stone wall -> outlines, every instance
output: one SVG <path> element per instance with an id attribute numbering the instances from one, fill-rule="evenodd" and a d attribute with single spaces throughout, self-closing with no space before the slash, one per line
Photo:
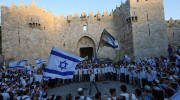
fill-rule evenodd
<path id="1" fill-rule="evenodd" d="M 118 33 L 118 38 L 120 45 L 120 49 L 119 54 L 120 58 L 124 58 L 122 57 L 126 54 L 132 57 L 133 57 L 133 45 L 132 32 L 132 28 L 131 23 L 128 23 L 130 22 L 126 20 L 129 18 L 130 14 L 130 6 L 128 1 L 125 3 L 121 3 L 121 6 L 116 8 L 114 11 L 114 22 L 116 25 L 117 26 L 116 29 Z"/>
<path id="2" fill-rule="evenodd" d="M 2 21 L 2 53 L 5 57 L 6 60 L 14 58 L 15 59 L 28 59 L 32 61 L 37 57 L 44 59 L 48 59 L 51 48 L 54 46 L 63 50 L 74 54 L 79 55 L 79 50 L 82 45 L 79 40 L 83 39 L 87 47 L 93 46 L 95 52 L 98 46 L 100 39 L 101 33 L 105 27 L 114 37 L 117 37 L 117 34 L 113 20 L 113 15 L 111 11 L 111 13 L 105 12 L 102 14 L 98 12 L 97 14 L 89 13 L 89 17 L 84 10 L 80 16 L 77 13 L 73 15 L 67 15 L 65 18 L 64 15 L 60 15 L 59 18 L 53 15 L 50 11 L 46 11 L 42 8 L 40 8 L 33 2 L 30 6 L 26 6 L 22 4 L 18 7 L 13 4 L 11 7 L 2 6 L 2 17 L 1 15 Z M 101 46 L 97 55 L 98 57 L 109 58 L 113 60 L 117 58 L 117 51 L 109 47 L 103 47 Z M 82 29 L 86 26 L 86 30 Z"/>
<path id="3" fill-rule="evenodd" d="M 163 0 L 139 0 L 137 3 L 137 0 L 129 0 L 130 6 L 130 17 L 132 25 L 133 42 L 134 52 L 134 56 L 135 58 L 144 57 L 166 56 L 167 56 L 168 41 L 166 33 L 166 25 L 164 15 L 164 9 Z"/>
<path id="4" fill-rule="evenodd" d="M 167 33 L 170 46 L 171 45 L 175 47 L 180 47 L 180 20 L 173 20 L 172 17 L 169 21 L 168 19 L 166 26 L 167 24 Z"/>

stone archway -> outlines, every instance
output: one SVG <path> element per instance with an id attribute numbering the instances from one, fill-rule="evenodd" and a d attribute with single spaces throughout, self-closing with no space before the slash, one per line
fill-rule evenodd
<path id="1" fill-rule="evenodd" d="M 95 49 L 95 44 L 92 38 L 91 38 L 87 36 L 84 36 L 80 38 L 77 45 L 77 52 L 79 56 L 84 57 L 88 56 L 89 60 L 90 59 L 94 56 L 95 56 L 95 52 L 96 54 Z"/>

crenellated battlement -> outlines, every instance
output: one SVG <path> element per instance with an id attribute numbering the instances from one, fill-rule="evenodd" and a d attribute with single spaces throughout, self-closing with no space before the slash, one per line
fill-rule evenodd
<path id="1" fill-rule="evenodd" d="M 13 2 L 12 5 L 9 7 L 8 7 L 3 4 L 1 4 L 1 7 L 4 8 L 8 9 L 13 12 L 17 12 L 19 13 L 23 12 L 25 16 L 25 13 L 29 14 L 31 13 L 39 15 L 38 14 L 42 17 L 43 16 L 47 17 L 46 16 L 50 17 L 48 18 L 51 19 L 51 18 L 55 20 L 63 21 L 67 21 L 69 24 L 73 19 L 77 18 L 75 19 L 79 18 L 82 21 L 88 20 L 90 18 L 94 20 L 101 21 L 101 19 L 109 17 L 113 17 L 113 9 L 112 12 L 109 12 L 105 11 L 102 13 L 99 11 L 95 14 L 92 12 L 87 13 L 86 11 L 82 11 L 82 13 L 81 14 L 75 13 L 72 15 L 73 14 L 68 14 L 65 16 L 64 14 L 60 14 L 58 17 L 56 16 L 52 13 L 51 12 L 50 10 L 45 10 L 43 6 L 42 8 L 38 7 L 38 6 L 35 1 L 36 0 L 33 0 L 32 4 L 31 4 L 28 6 L 27 6 L 23 3 L 22 2 L 20 6 L 16 6 Z"/>
<path id="2" fill-rule="evenodd" d="M 169 26 L 169 27 L 173 25 L 180 25 L 180 20 L 175 20 L 171 18 L 167 21 L 166 22 L 167 26 Z"/>

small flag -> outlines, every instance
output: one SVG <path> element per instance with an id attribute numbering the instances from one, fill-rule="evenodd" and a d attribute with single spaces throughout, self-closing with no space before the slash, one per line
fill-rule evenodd
<path id="1" fill-rule="evenodd" d="M 27 64 L 27 60 L 17 60 L 19 61 L 10 62 L 9 65 L 9 69 L 14 69 L 15 68 L 20 69 L 24 69 L 25 65 Z"/>
<path id="2" fill-rule="evenodd" d="M 51 79 L 57 78 L 68 79 L 72 79 L 73 77 L 73 76 L 75 69 L 76 65 L 81 61 L 84 60 L 84 59 L 78 56 L 76 56 L 72 54 L 68 53 L 57 48 L 53 47 L 51 51 L 50 56 L 48 60 L 48 63 L 45 69 L 43 74 L 44 74 L 43 78 L 53 78 Z"/>
<path id="3" fill-rule="evenodd" d="M 30 64 L 28 67 L 27 65 L 27 72 L 30 76 L 31 75 L 32 67 Z"/>
<path id="4" fill-rule="evenodd" d="M 83 60 L 88 60 L 88 56 L 87 56 L 83 58 L 85 59 Z"/>
<path id="5" fill-rule="evenodd" d="M 98 59 L 95 55 L 93 58 L 92 56 L 92 62 L 97 64 L 98 63 Z"/>
<path id="6" fill-rule="evenodd" d="M 39 65 L 45 63 L 46 63 L 46 61 L 39 58 L 34 59 L 36 60 L 36 64 Z"/>

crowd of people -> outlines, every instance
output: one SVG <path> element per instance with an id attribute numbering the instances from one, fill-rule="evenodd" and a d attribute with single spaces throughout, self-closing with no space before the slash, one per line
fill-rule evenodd
<path id="1" fill-rule="evenodd" d="M 65 84 L 76 82 L 89 82 L 90 80 L 89 95 L 85 97 L 83 88 L 79 88 L 77 92 L 79 94 L 76 96 L 72 96 L 72 94 L 67 94 L 66 100 L 91 100 L 93 99 L 98 100 L 102 100 L 103 95 L 101 95 L 101 91 L 96 84 L 96 82 L 101 81 L 106 81 L 108 80 L 117 81 L 128 84 L 133 85 L 137 88 L 133 91 L 129 91 L 125 84 L 120 86 L 121 93 L 116 95 L 116 89 L 112 87 L 109 91 L 109 96 L 106 100 L 169 100 L 175 94 L 179 91 L 180 77 L 180 51 L 177 51 L 177 54 L 175 55 L 176 59 L 175 63 L 170 62 L 170 59 L 165 57 L 149 58 L 139 59 L 135 62 L 133 62 L 126 56 L 122 62 L 118 64 L 106 63 L 103 62 L 99 63 L 95 63 L 91 61 L 84 61 L 78 64 L 74 73 L 74 78 L 67 80 L 57 79 L 53 79 L 45 80 L 43 77 L 43 69 L 35 67 L 34 66 L 30 72 L 28 69 L 29 66 L 22 70 L 16 69 L 12 70 L 8 70 L 3 67 L 0 68 L 0 100 L 63 100 L 62 96 L 48 95 L 48 89 L 58 86 L 61 86 Z M 95 96 L 92 96 L 91 93 L 92 85 L 95 85 L 97 92 Z"/>

